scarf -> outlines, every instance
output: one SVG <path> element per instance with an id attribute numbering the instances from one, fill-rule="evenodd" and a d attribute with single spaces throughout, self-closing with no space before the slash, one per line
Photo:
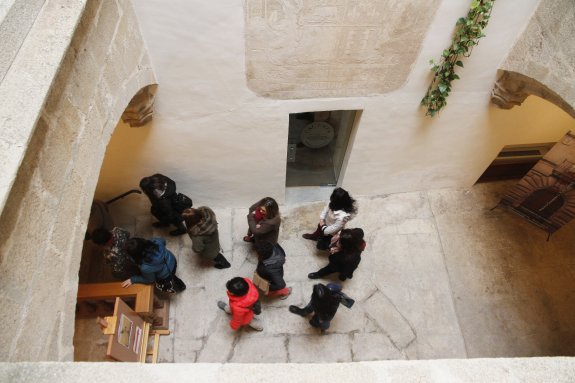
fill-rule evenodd
<path id="1" fill-rule="evenodd" d="M 213 234 L 217 229 L 217 222 L 215 214 L 210 208 L 206 207 L 200 207 L 197 209 L 201 212 L 202 216 L 201 221 L 191 228 L 189 230 L 190 235 L 197 236 L 207 236 Z"/>

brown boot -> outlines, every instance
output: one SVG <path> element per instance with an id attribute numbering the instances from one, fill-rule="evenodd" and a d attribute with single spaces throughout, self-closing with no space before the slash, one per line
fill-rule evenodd
<path id="1" fill-rule="evenodd" d="M 306 239 L 315 241 L 319 239 L 320 235 L 322 234 L 320 225 L 318 224 L 316 231 L 314 233 L 308 234 L 307 233 L 302 235 L 303 238 Z"/>

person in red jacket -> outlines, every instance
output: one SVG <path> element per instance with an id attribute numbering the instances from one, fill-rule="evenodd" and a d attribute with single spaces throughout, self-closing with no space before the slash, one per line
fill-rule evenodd
<path id="1" fill-rule="evenodd" d="M 236 277 L 230 280 L 226 283 L 227 293 L 229 300 L 229 305 L 222 301 L 218 301 L 217 305 L 221 309 L 232 316 L 230 323 L 230 327 L 234 330 L 246 325 L 257 331 L 263 331 L 263 326 L 261 322 L 254 314 L 260 315 L 261 311 L 261 306 L 259 300 L 259 292 L 253 283 L 248 278 Z"/>

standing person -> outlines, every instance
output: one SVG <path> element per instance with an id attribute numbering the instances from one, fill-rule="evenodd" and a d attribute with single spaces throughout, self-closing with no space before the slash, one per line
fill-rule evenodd
<path id="1" fill-rule="evenodd" d="M 122 287 L 128 287 L 135 283 L 151 284 L 156 282 L 156 287 L 162 291 L 172 293 L 180 292 L 186 289 L 184 282 L 175 275 L 177 267 L 177 261 L 172 252 L 167 249 L 165 239 L 161 238 L 153 238 L 149 240 L 141 238 L 132 238 L 126 242 L 125 248 L 127 253 L 132 257 L 140 269 L 141 275 L 135 275 L 126 280 L 122 283 Z"/>
<path id="2" fill-rule="evenodd" d="M 287 298 L 291 293 L 292 289 L 291 287 L 286 287 L 286 283 L 283 277 L 284 273 L 283 267 L 286 257 L 285 252 L 279 244 L 274 245 L 270 242 L 257 242 L 255 245 L 259 260 L 256 271 L 263 278 L 270 282 L 269 289 L 267 296 L 272 297 L 278 297 L 283 300 Z"/>
<path id="3" fill-rule="evenodd" d="M 94 230 L 91 235 L 92 242 L 103 247 L 103 255 L 105 263 L 111 266 L 113 277 L 120 280 L 123 280 L 130 277 L 130 276 L 139 274 L 139 269 L 132 259 L 123 248 L 130 237 L 130 233 L 126 230 L 115 226 L 111 231 L 101 228 Z"/>
<path id="4" fill-rule="evenodd" d="M 277 202 L 272 197 L 265 197 L 251 206 L 247 216 L 247 220 L 249 228 L 248 233 L 243 239 L 247 242 L 255 242 L 266 241 L 270 242 L 274 245 L 278 243 L 279 230 L 281 222 L 281 219 Z"/>
<path id="5" fill-rule="evenodd" d="M 313 313 L 313 315 L 309 322 L 311 326 L 322 330 L 326 330 L 330 327 L 330 323 L 338 310 L 341 299 L 341 286 L 335 283 L 329 283 L 327 286 L 321 283 L 313 286 L 311 298 L 308 304 L 303 309 L 294 305 L 289 305 L 289 311 L 297 315 L 306 316 Z"/>
<path id="6" fill-rule="evenodd" d="M 229 300 L 229 304 L 219 300 L 217 304 L 219 308 L 232 316 L 230 326 L 233 330 L 237 330 L 241 327 L 247 325 L 257 331 L 263 331 L 263 325 L 259 319 L 253 316 L 261 314 L 261 306 L 259 300 L 259 293 L 256 287 L 248 278 L 236 277 L 230 280 L 226 283 L 227 293 Z"/>
<path id="7" fill-rule="evenodd" d="M 356 201 L 351 197 L 347 191 L 339 187 L 334 189 L 330 197 L 330 202 L 325 206 L 320 215 L 320 220 L 315 233 L 303 234 L 302 237 L 309 240 L 317 241 L 316 247 L 321 250 L 325 250 L 329 248 L 332 237 L 338 234 L 345 227 L 346 223 L 354 217 L 357 212 Z"/>
<path id="8" fill-rule="evenodd" d="M 196 209 L 192 208 L 186 209 L 181 213 L 187 227 L 189 236 L 192 241 L 192 250 L 203 257 L 214 261 L 214 267 L 220 269 L 229 268 L 231 265 L 220 251 L 220 246 L 218 228 L 218 224 L 215 213 L 208 207 L 203 206 Z"/>
<path id="9" fill-rule="evenodd" d="M 344 281 L 353 277 L 353 273 L 358 266 L 361 260 L 361 254 L 366 245 L 363 239 L 363 230 L 359 229 L 344 229 L 340 234 L 338 242 L 335 244 L 333 253 L 329 255 L 329 264 L 318 271 L 308 274 L 308 278 L 315 279 L 334 273 L 339 272 L 339 280 Z"/>
<path id="10" fill-rule="evenodd" d="M 155 227 L 167 227 L 171 225 L 176 226 L 175 230 L 170 231 L 170 235 L 175 236 L 185 234 L 187 231 L 180 213 L 187 207 L 192 207 L 192 200 L 182 194 L 176 193 L 176 186 L 175 182 L 166 176 L 159 174 L 155 174 L 151 176 L 143 178 L 140 182 L 140 187 L 149 199 L 151 203 L 151 214 L 159 220 L 152 225 Z"/>

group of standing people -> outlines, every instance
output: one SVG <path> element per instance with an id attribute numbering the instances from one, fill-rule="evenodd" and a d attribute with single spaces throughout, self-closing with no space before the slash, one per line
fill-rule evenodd
<path id="1" fill-rule="evenodd" d="M 131 238 L 126 230 L 116 227 L 109 231 L 99 228 L 92 233 L 92 241 L 103 246 L 105 262 L 111 265 L 113 277 L 123 279 L 122 286 L 127 287 L 134 283 L 155 283 L 159 290 L 174 293 L 181 292 L 186 288 L 185 283 L 176 276 L 177 262 L 173 253 L 166 248 L 166 241 L 162 238 Z M 173 236 L 188 234 L 192 242 L 192 250 L 204 258 L 212 260 L 215 268 L 224 269 L 231 266 L 221 251 L 217 219 L 213 210 L 204 206 L 193 209 L 191 198 L 176 192 L 176 182 L 161 174 L 155 174 L 141 180 L 140 187 L 151 202 L 150 212 L 158 221 L 153 223 L 154 227 L 175 227 L 169 234 Z M 366 248 L 363 230 L 359 228 L 347 229 L 346 225 L 357 213 L 356 201 L 343 188 L 335 188 L 321 214 L 317 228 L 313 233 L 304 234 L 303 238 L 315 241 L 317 249 L 329 251 L 328 264 L 319 270 L 308 274 L 309 279 L 316 279 L 338 272 L 341 282 L 352 277 L 361 260 L 361 253 Z M 257 274 L 269 283 L 268 297 L 288 298 L 292 290 L 285 282 L 283 269 L 287 254 L 278 242 L 281 218 L 277 202 L 272 197 L 265 197 L 249 207 L 247 218 L 248 231 L 242 240 L 252 243 L 258 256 Z M 228 302 L 218 301 L 218 307 L 232 316 L 230 323 L 232 330 L 247 325 L 257 330 L 263 330 L 263 324 L 256 318 L 261 312 L 260 293 L 250 278 L 234 277 L 226 283 Z M 302 308 L 289 305 L 289 312 L 303 316 L 314 313 L 309 324 L 323 330 L 327 329 L 341 301 L 347 297 L 342 291 L 341 285 L 335 283 L 319 284 L 314 285 L 309 303 Z"/>
<path id="2" fill-rule="evenodd" d="M 329 250 L 328 264 L 316 272 L 309 273 L 307 278 L 316 279 L 338 272 L 341 282 L 352 277 L 361 260 L 361 254 L 365 248 L 364 233 L 361 228 L 345 229 L 346 224 L 358 213 L 356 203 L 346 190 L 337 187 L 330 196 L 330 200 L 322 210 L 317 228 L 313 233 L 303 234 L 303 238 L 314 241 L 318 250 Z M 282 247 L 277 243 L 281 221 L 278 205 L 273 198 L 265 197 L 250 207 L 247 217 L 249 229 L 243 241 L 253 242 L 259 260 L 256 270 L 257 274 L 269 282 L 269 292 L 267 296 L 285 298 L 291 293 L 291 288 L 286 286 L 283 269 L 286 255 Z M 249 278 L 235 277 L 227 282 L 226 286 L 229 303 L 218 301 L 218 307 L 233 316 L 229 324 L 234 330 L 246 325 L 258 331 L 263 329 L 262 321 L 257 317 L 261 312 L 258 289 Z M 328 329 L 331 321 L 335 315 L 339 306 L 343 301 L 350 308 L 353 301 L 343 293 L 341 285 L 336 283 L 318 284 L 313 285 L 310 301 L 302 308 L 292 305 L 288 306 L 290 312 L 304 317 L 313 314 L 309 322 L 311 326 L 324 330 Z"/>

